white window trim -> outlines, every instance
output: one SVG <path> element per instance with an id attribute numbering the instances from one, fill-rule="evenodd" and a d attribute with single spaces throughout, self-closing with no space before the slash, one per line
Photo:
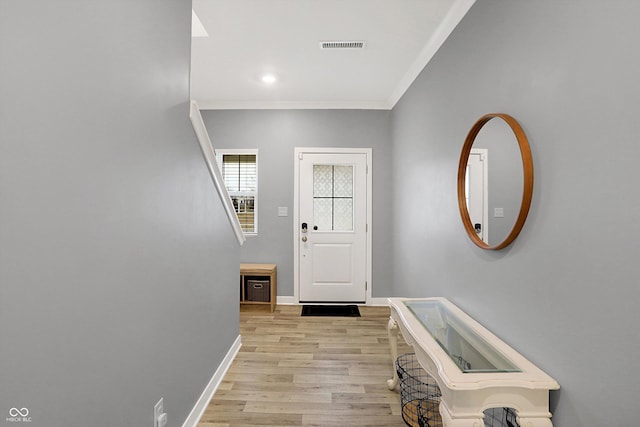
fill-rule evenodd
<path id="1" fill-rule="evenodd" d="M 256 187 L 254 203 L 254 232 L 247 232 L 243 231 L 243 234 L 248 237 L 257 236 L 259 231 L 258 226 L 258 213 L 259 205 L 258 201 L 259 187 L 259 159 L 258 149 L 215 149 L 216 160 L 221 171 L 222 169 L 223 155 L 256 155 Z"/>

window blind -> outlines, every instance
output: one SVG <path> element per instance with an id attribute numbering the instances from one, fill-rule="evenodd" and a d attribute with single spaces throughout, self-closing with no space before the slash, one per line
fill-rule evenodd
<path id="1" fill-rule="evenodd" d="M 256 155 L 225 155 L 223 157 L 222 173 L 227 189 L 231 192 L 255 192 L 257 179 L 256 172 Z"/>
<path id="2" fill-rule="evenodd" d="M 244 232 L 256 233 L 255 214 L 255 209 L 257 190 L 257 163 L 255 154 L 224 154 L 222 157 L 222 173 L 224 181 L 230 195 L 241 226 Z"/>

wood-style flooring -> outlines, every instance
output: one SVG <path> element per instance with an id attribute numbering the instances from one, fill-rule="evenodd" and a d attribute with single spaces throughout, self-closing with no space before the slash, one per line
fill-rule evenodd
<path id="1" fill-rule="evenodd" d="M 205 412 L 198 427 L 247 426 L 406 426 L 401 417 L 399 392 L 387 390 L 386 380 L 392 377 L 393 372 L 386 327 L 390 313 L 388 307 L 360 307 L 361 317 L 301 317 L 301 306 L 278 306 L 274 313 L 243 306 L 240 316 L 242 347 Z M 399 355 L 412 349 L 404 343 L 399 335 Z"/>

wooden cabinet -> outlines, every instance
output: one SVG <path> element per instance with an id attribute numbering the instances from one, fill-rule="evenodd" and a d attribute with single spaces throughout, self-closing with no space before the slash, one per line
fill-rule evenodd
<path id="1" fill-rule="evenodd" d="M 271 312 L 274 312 L 277 298 L 277 268 L 276 264 L 260 264 L 242 263 L 240 266 L 240 304 L 270 305 Z"/>

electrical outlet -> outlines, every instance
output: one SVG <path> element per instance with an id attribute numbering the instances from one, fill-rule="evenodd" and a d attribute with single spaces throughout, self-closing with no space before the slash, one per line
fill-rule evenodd
<path id="1" fill-rule="evenodd" d="M 162 427 L 166 426 L 167 422 L 167 415 L 164 411 L 164 407 L 163 398 L 161 398 L 154 407 L 154 427 Z"/>

